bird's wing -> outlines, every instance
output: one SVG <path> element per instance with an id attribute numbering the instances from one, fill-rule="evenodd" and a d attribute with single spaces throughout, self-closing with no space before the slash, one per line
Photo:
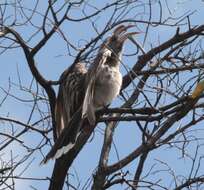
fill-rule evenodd
<path id="1" fill-rule="evenodd" d="M 82 118 L 87 117 L 89 121 L 90 124 L 93 125 L 94 125 L 95 121 L 95 115 L 93 101 L 93 93 L 94 81 L 92 78 L 89 83 L 86 91 L 84 100 L 83 105 Z"/>
<path id="2" fill-rule="evenodd" d="M 90 68 L 88 72 L 86 84 L 87 88 L 86 89 L 85 97 L 83 102 L 82 113 L 82 118 L 83 118 L 87 117 L 90 124 L 93 125 L 95 124 L 95 109 L 93 99 L 94 94 L 94 90 L 96 79 L 101 70 L 102 67 L 105 63 L 108 57 L 111 56 L 111 52 L 112 53 L 108 48 L 104 48 L 99 54 L 94 61 L 93 65 Z"/>
<path id="3" fill-rule="evenodd" d="M 72 148 L 75 142 L 80 130 L 80 121 L 82 110 L 82 105 L 84 98 L 85 90 L 84 86 L 86 74 L 87 71 L 83 64 L 77 63 L 74 68 L 68 69 L 62 74 L 60 78 L 61 82 L 57 99 L 56 103 L 55 114 L 57 134 L 57 139 L 54 145 L 51 150 L 46 157 L 41 163 L 46 163 L 49 159 L 54 157 L 57 158 L 64 154 Z"/>
<path id="4" fill-rule="evenodd" d="M 55 115 L 57 131 L 58 136 L 64 128 L 68 127 L 68 125 L 73 115 L 79 108 L 82 105 L 84 97 L 85 92 L 84 83 L 85 76 L 87 71 L 85 67 L 81 63 L 77 63 L 74 68 L 65 70 L 61 76 L 60 79 L 62 81 L 59 88 L 59 91 L 56 103 Z"/>

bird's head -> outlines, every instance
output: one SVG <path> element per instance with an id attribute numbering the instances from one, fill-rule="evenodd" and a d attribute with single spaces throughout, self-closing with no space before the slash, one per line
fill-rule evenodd
<path id="1" fill-rule="evenodd" d="M 139 32 L 127 32 L 129 28 L 135 27 L 135 25 L 131 25 L 125 26 L 126 25 L 121 25 L 117 27 L 113 32 L 112 36 L 108 38 L 105 44 L 104 44 L 111 52 L 117 56 L 122 52 L 123 45 L 126 40 L 132 36 L 141 33 Z"/>

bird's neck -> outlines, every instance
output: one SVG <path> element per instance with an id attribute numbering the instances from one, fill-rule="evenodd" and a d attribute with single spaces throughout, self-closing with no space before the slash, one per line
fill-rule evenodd
<path id="1" fill-rule="evenodd" d="M 119 68 L 121 62 L 121 58 L 120 57 L 122 56 L 118 55 L 114 55 L 112 54 L 111 56 L 107 58 L 106 64 L 107 64 L 111 67 L 115 67 Z"/>

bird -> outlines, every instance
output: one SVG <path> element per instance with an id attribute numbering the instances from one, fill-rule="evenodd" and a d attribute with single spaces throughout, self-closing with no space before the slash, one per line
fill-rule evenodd
<path id="1" fill-rule="evenodd" d="M 84 119 L 87 119 L 90 125 L 94 126 L 96 122 L 95 112 L 111 104 L 112 100 L 119 95 L 122 84 L 122 76 L 120 69 L 123 48 L 125 40 L 140 32 L 127 32 L 129 28 L 136 26 L 134 25 L 118 25 L 113 32 L 102 44 L 99 48 L 98 53 L 88 69 L 84 65 L 83 63 L 79 62 L 73 65 L 62 73 L 60 79 L 63 82 L 60 84 L 55 109 L 55 116 L 57 132 L 57 139 L 54 145 L 43 161 L 44 164 L 50 159 L 57 159 L 68 152 L 75 144 L 77 139 L 80 134 L 82 125 Z"/>

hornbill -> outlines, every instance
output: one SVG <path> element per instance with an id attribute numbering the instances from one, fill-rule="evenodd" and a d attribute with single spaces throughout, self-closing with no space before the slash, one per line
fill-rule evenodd
<path id="1" fill-rule="evenodd" d="M 57 133 L 58 137 L 53 147 L 43 161 L 45 163 L 52 158 L 56 159 L 67 153 L 74 146 L 78 136 L 80 135 L 82 123 L 84 119 L 87 119 L 90 125 L 94 127 L 96 120 L 95 111 L 107 106 L 119 94 L 122 83 L 122 76 L 119 69 L 121 61 L 122 49 L 125 41 L 130 37 L 138 32 L 128 32 L 126 31 L 134 25 L 124 26 L 126 25 L 120 25 L 114 30 L 112 35 L 106 39 L 104 43 L 100 46 L 98 54 L 88 70 L 85 67 L 83 63 L 78 63 L 64 71 L 65 72 L 61 75 L 62 81 L 59 88 L 59 91 L 56 103 L 56 113 Z"/>

